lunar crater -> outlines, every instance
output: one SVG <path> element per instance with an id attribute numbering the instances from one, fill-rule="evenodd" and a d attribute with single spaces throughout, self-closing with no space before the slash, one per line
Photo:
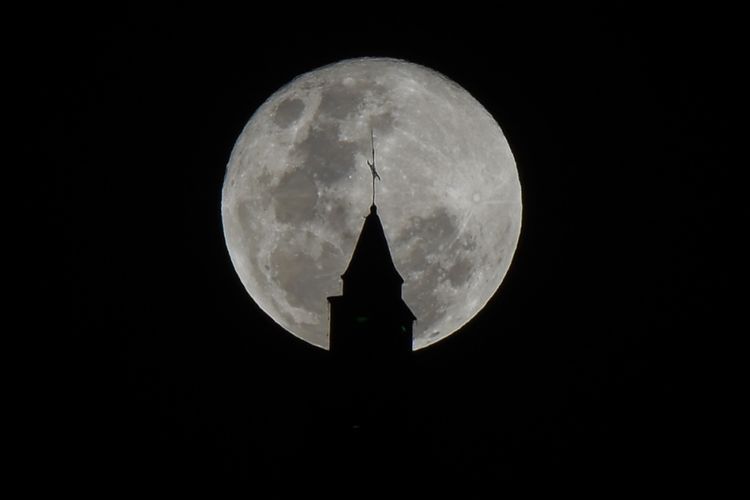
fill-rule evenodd
<path id="1" fill-rule="evenodd" d="M 472 262 L 467 256 L 461 256 L 456 258 L 450 267 L 447 272 L 447 276 L 450 283 L 453 287 L 459 287 L 467 283 L 470 279 L 474 271 Z"/>
<path id="2" fill-rule="evenodd" d="M 329 186 L 347 177 L 355 167 L 355 156 L 362 149 L 356 142 L 343 141 L 339 140 L 339 126 L 334 123 L 323 123 L 318 127 L 312 128 L 305 139 L 298 144 L 294 151 L 294 159 L 314 176 L 315 180 L 325 186 Z"/>
<path id="3" fill-rule="evenodd" d="M 318 110 L 320 114 L 326 115 L 339 120 L 348 118 L 352 114 L 358 109 L 364 97 L 361 83 L 356 82 L 349 85 L 335 83 L 331 86 L 323 90 Z"/>
<path id="4" fill-rule="evenodd" d="M 276 220 L 283 223 L 296 225 L 313 219 L 315 215 L 315 209 L 318 199 L 318 190 L 314 181 L 313 172 L 304 168 L 296 168 L 283 175 L 279 183 L 273 190 L 272 198 L 274 205 Z"/>
<path id="5" fill-rule="evenodd" d="M 305 105 L 301 98 L 292 98 L 281 102 L 277 107 L 273 119 L 275 124 L 282 128 L 287 128 L 301 117 L 305 107 Z"/>

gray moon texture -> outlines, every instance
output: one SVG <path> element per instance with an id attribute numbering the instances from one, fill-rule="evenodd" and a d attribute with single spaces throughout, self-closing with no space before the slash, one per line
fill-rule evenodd
<path id="1" fill-rule="evenodd" d="M 510 266 L 521 231 L 522 195 L 515 161 L 502 129 L 484 107 L 459 85 L 431 69 L 401 60 L 381 58 L 363 58 L 342 61 L 301 75 L 270 96 L 253 115 L 240 134 L 231 153 L 223 187 L 221 208 L 226 245 L 239 278 L 257 305 L 286 330 L 317 347 L 328 348 L 329 319 L 327 297 L 341 294 L 341 275 L 345 271 L 372 200 L 372 177 L 366 162 L 370 157 L 370 132 L 374 131 L 378 172 L 382 180 L 376 184 L 378 210 L 397 269 L 404 279 L 403 299 L 416 315 L 412 348 L 421 349 L 454 333 L 475 316 L 496 293 Z"/>

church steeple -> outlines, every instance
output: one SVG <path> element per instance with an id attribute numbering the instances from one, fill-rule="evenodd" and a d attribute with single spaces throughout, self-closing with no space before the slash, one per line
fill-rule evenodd
<path id="1" fill-rule="evenodd" d="M 357 293 L 378 292 L 401 297 L 401 286 L 404 281 L 394 265 L 382 224 L 378 216 L 376 205 L 371 205 L 370 213 L 366 218 L 347 269 L 342 276 L 343 282 L 343 293 Z M 361 286 L 365 290 L 358 290 Z"/>
<path id="2" fill-rule="evenodd" d="M 381 180 L 375 168 L 375 154 L 374 133 L 371 128 L 372 161 L 366 161 L 372 175 L 372 203 L 369 214 L 366 218 L 349 264 L 342 276 L 343 292 L 341 296 L 328 297 L 330 308 L 330 322 L 329 339 L 330 349 L 334 354 L 343 355 L 353 362 L 380 362 L 387 358 L 397 358 L 412 350 L 412 327 L 416 318 L 402 298 L 401 287 L 404 281 L 394 265 L 386 236 L 375 205 L 375 179 Z"/>
<path id="3" fill-rule="evenodd" d="M 380 178 L 375 169 L 374 135 L 372 161 L 367 162 L 372 174 L 373 198 L 369 213 L 366 217 L 349 263 L 342 275 L 343 291 L 341 295 L 328 297 L 330 318 L 329 345 L 344 401 L 350 401 L 343 413 L 350 413 L 351 425 L 382 425 L 388 421 L 398 428 L 404 413 L 394 410 L 382 412 L 392 406 L 393 399 L 409 390 L 409 369 L 411 356 L 413 324 L 416 318 L 402 298 L 402 287 L 404 280 L 397 270 L 390 252 L 388 241 L 375 204 L 375 180 Z"/>
<path id="4" fill-rule="evenodd" d="M 402 298 L 401 288 L 404 281 L 393 262 L 386 236 L 374 203 L 364 223 L 349 264 L 342 276 L 344 293 L 340 296 L 328 297 L 330 305 L 330 350 L 335 353 L 343 353 L 371 358 L 399 355 L 412 350 L 412 327 L 416 318 Z"/>

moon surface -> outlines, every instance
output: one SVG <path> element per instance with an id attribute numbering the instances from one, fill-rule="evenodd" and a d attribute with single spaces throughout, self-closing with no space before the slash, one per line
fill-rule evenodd
<path id="1" fill-rule="evenodd" d="M 222 195 L 222 215 L 227 248 L 239 278 L 260 308 L 289 332 L 319 347 L 328 348 L 329 317 L 326 297 L 341 294 L 341 281 L 372 200 L 372 177 L 366 162 L 370 157 L 370 132 L 374 130 L 377 168 L 382 181 L 376 183 L 378 212 L 387 237 L 395 265 L 404 279 L 403 298 L 416 316 L 412 348 L 421 349 L 457 331 L 482 309 L 499 287 L 511 263 L 521 229 L 521 188 L 513 155 L 501 128 L 484 107 L 459 85 L 431 69 L 397 59 L 363 58 L 342 61 L 301 75 L 269 97 L 254 114 L 237 139 L 228 164 Z"/>

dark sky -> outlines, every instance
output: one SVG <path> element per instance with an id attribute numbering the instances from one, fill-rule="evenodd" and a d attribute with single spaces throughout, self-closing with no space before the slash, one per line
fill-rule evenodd
<path id="1" fill-rule="evenodd" d="M 396 14 L 387 7 L 341 11 L 167 7 L 23 13 L 17 48 L 28 123 L 27 157 L 47 174 L 21 206 L 28 213 L 43 212 L 41 228 L 51 227 L 57 258 L 49 263 L 48 245 L 31 245 L 30 257 L 46 264 L 38 294 L 52 299 L 37 320 L 52 335 L 56 362 L 42 376 L 47 402 L 38 417 L 46 476 L 54 484 L 87 489 L 239 487 L 250 493 L 266 486 L 309 493 L 335 490 L 344 463 L 358 488 L 392 484 L 396 477 L 419 477 L 406 484 L 418 491 L 504 492 L 512 488 L 579 487 L 656 484 L 689 489 L 705 475 L 711 434 L 704 419 L 709 402 L 707 337 L 725 329 L 716 305 L 729 277 L 713 252 L 723 242 L 725 202 L 719 189 L 729 181 L 725 84 L 729 79 L 730 14 L 617 8 L 558 10 L 508 8 L 479 12 L 455 4 L 450 12 Z M 235 274 L 224 245 L 219 208 L 224 171 L 233 142 L 255 109 L 274 91 L 300 73 L 347 57 L 387 56 L 407 59 L 442 72 L 472 93 L 502 125 L 516 158 L 523 190 L 524 218 L 519 248 L 498 296 L 461 332 L 417 354 L 411 397 L 403 403 L 404 430 L 387 451 L 333 429 L 324 354 L 280 329 L 253 304 Z"/>

